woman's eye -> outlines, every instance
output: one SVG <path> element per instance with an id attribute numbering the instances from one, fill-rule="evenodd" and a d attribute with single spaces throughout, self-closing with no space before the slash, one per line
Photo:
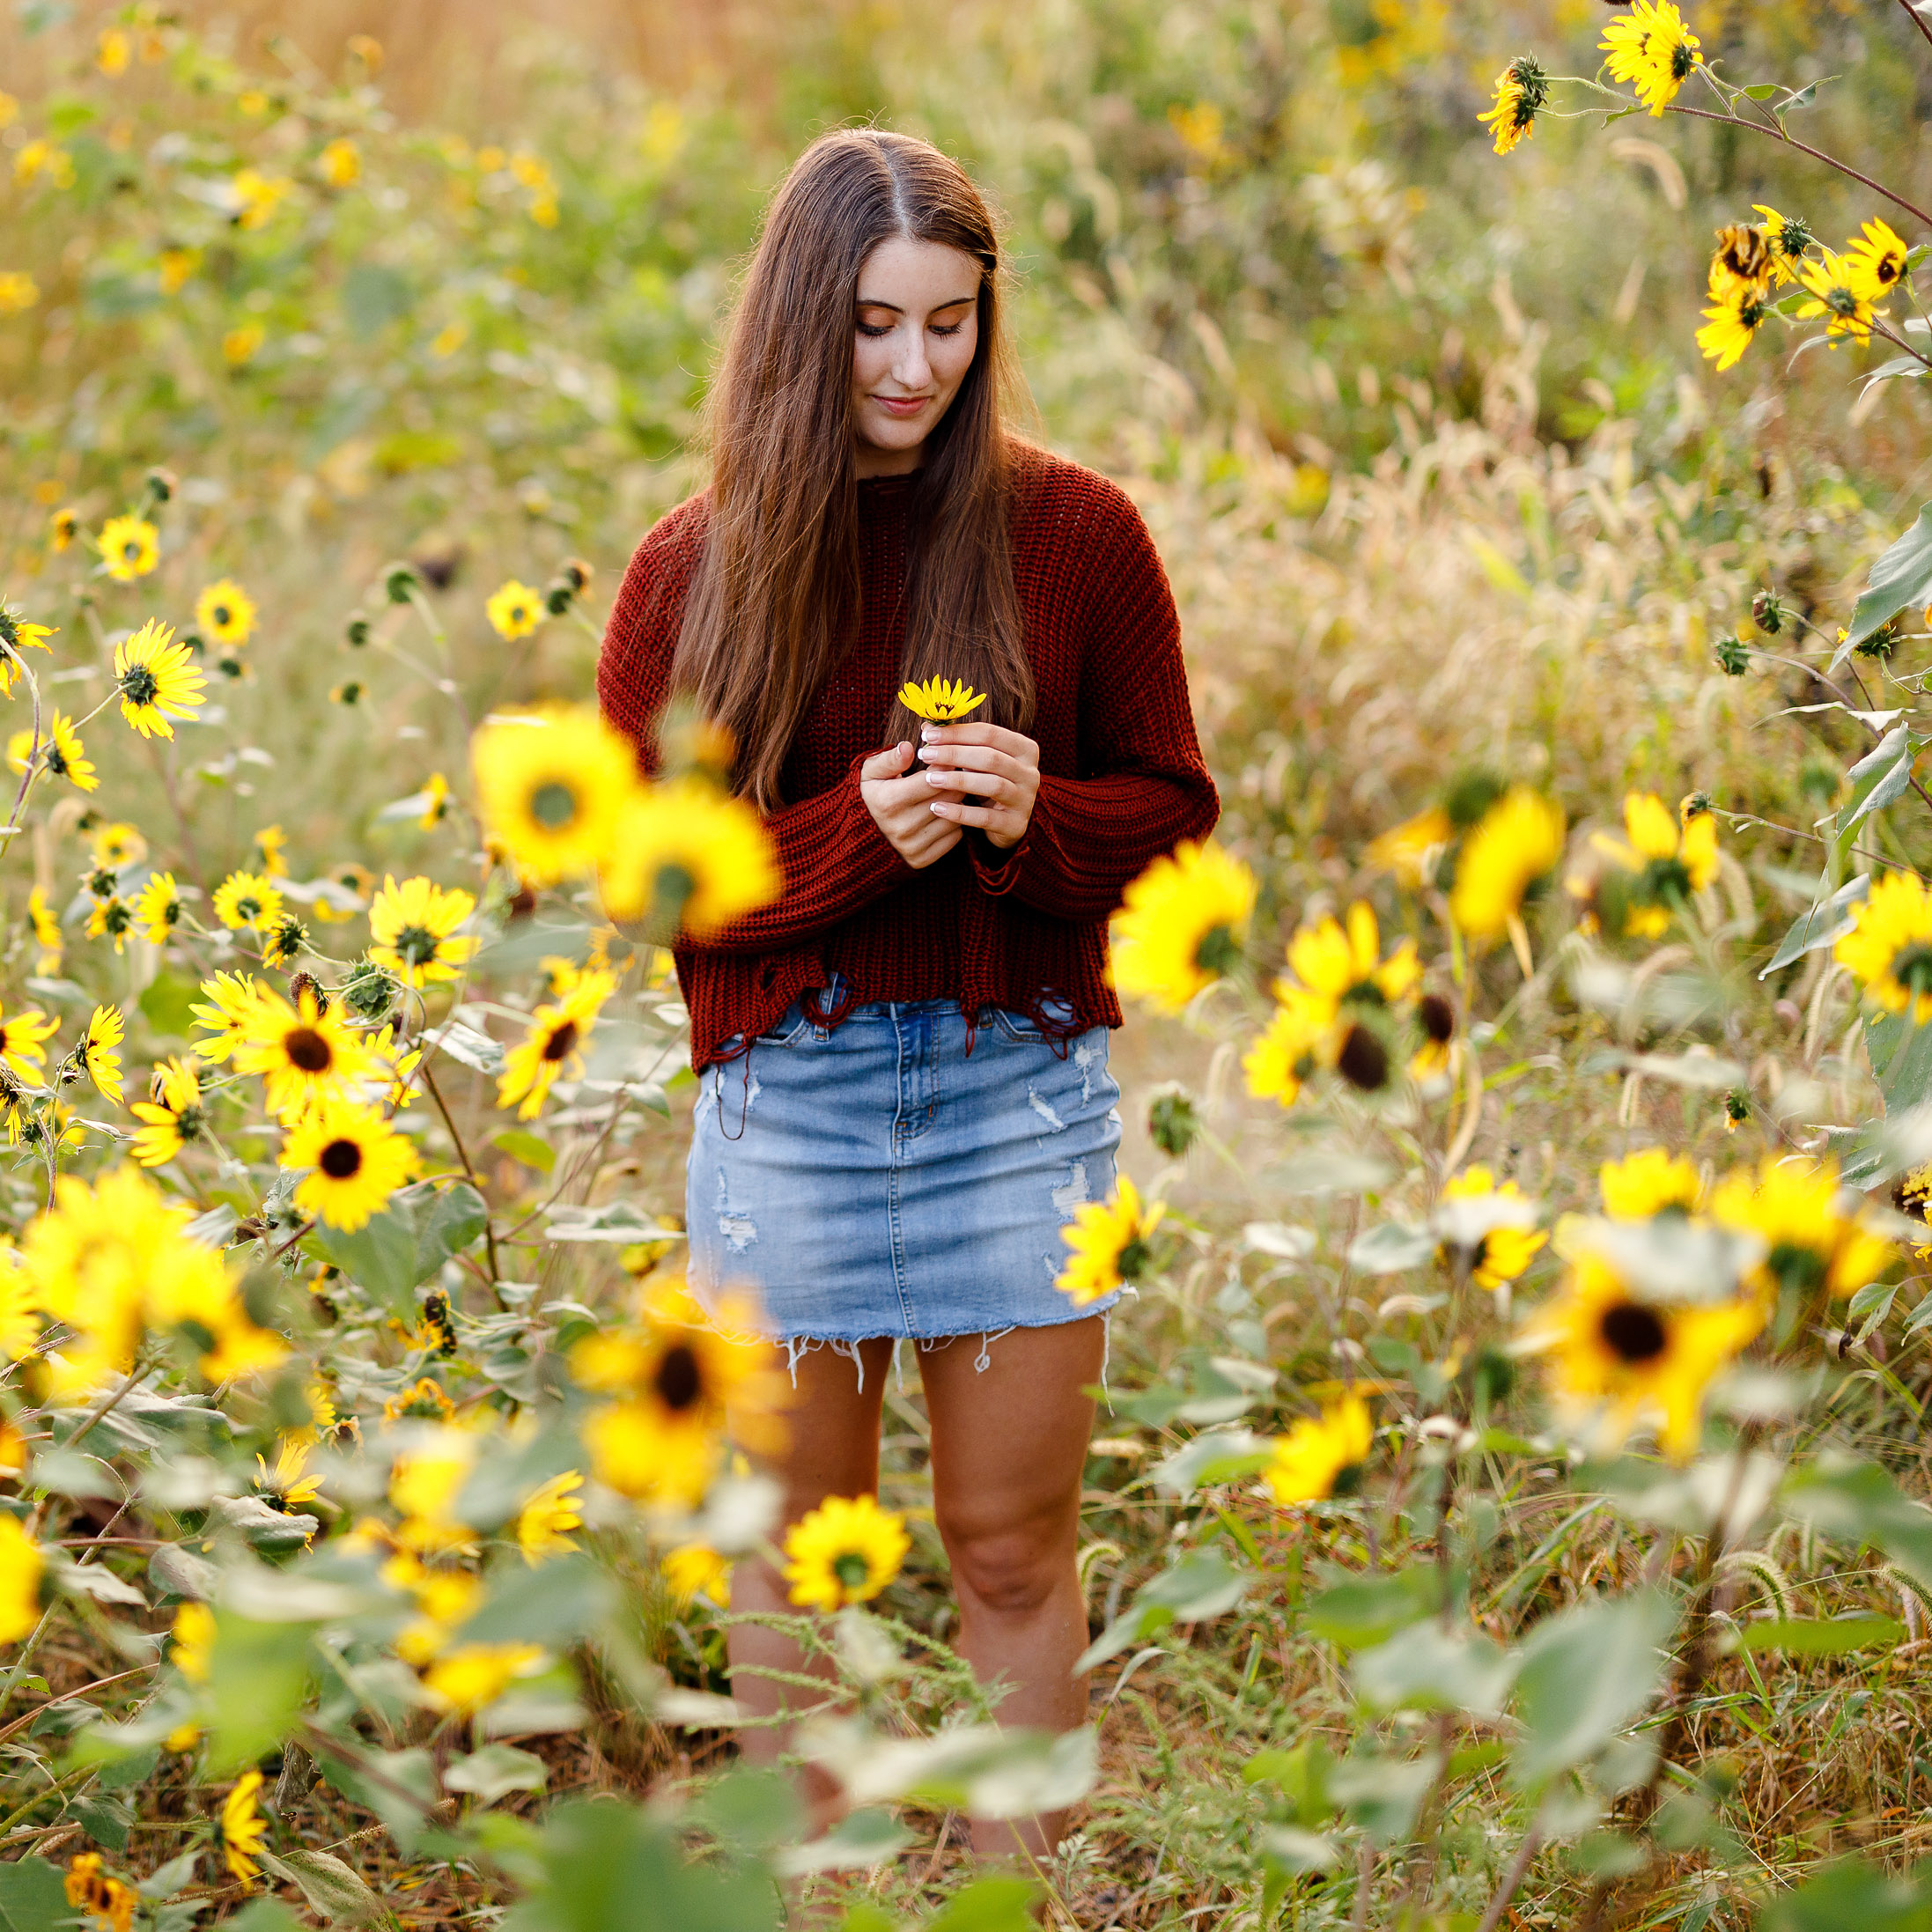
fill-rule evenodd
<path id="1" fill-rule="evenodd" d="M 962 324 L 955 323 L 945 326 L 933 325 L 933 332 L 941 336 L 952 336 L 959 333 Z"/>
<path id="2" fill-rule="evenodd" d="M 890 326 L 881 326 L 872 325 L 860 321 L 856 326 L 859 334 L 867 337 L 875 338 L 882 337 L 891 333 Z"/>

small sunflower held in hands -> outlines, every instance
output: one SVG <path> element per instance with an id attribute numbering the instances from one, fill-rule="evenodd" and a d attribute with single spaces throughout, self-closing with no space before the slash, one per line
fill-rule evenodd
<path id="1" fill-rule="evenodd" d="M 985 702 L 986 694 L 976 693 L 967 682 L 934 676 L 921 682 L 906 682 L 898 693 L 898 701 L 915 715 L 928 721 L 940 723 L 958 721 Z"/>
<path id="2" fill-rule="evenodd" d="M 830 1611 L 875 1597 L 895 1579 L 911 1545 L 901 1516 L 881 1507 L 873 1496 L 862 1495 L 853 1498 L 830 1497 L 790 1529 L 783 1545 L 789 1560 L 784 1572 L 791 1602 L 803 1608 Z"/>

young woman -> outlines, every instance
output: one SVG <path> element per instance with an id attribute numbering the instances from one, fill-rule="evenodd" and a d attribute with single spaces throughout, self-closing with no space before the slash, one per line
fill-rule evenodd
<path id="1" fill-rule="evenodd" d="M 665 704 L 683 698 L 731 735 L 737 788 L 764 813 L 785 874 L 779 900 L 677 955 L 701 1081 L 688 1170 L 691 1285 L 701 1297 L 751 1287 L 793 1376 L 788 1448 L 773 1460 L 789 1523 L 825 1500 L 875 1489 L 881 1399 L 895 1346 L 913 1343 L 928 1404 L 936 1515 L 960 1601 L 959 1646 L 984 1682 L 1004 1684 L 1001 1722 L 1071 1729 L 1085 1721 L 1088 1690 L 1072 1669 L 1088 1636 L 1075 1566 L 1080 1486 L 1108 1304 L 1079 1310 L 1054 1288 L 1074 1206 L 1110 1192 L 1120 1130 L 1107 1035 L 1122 1019 L 1106 974 L 1106 921 L 1125 888 L 1155 856 L 1213 828 L 1219 807 L 1191 724 L 1172 596 L 1144 525 L 1117 487 L 1013 436 L 1006 415 L 1018 384 L 1002 318 L 1002 269 L 992 218 L 962 170 L 924 141 L 866 129 L 816 140 L 780 187 L 744 282 L 710 406 L 714 480 L 644 538 L 612 612 L 598 675 L 601 704 L 651 766 Z M 786 1692 L 745 1666 L 798 1670 L 798 1652 L 769 1629 L 734 1628 L 734 1694 L 757 1712 L 781 1711 Z M 989 697 L 964 722 L 923 727 L 895 694 L 931 676 L 965 681 Z M 738 1566 L 734 1608 L 785 1610 L 785 1587 L 767 1565 Z M 975 1825 L 983 1852 L 1013 1848 L 1014 1828 Z M 1028 1850 L 1051 1845 L 1056 1818 L 1019 1828 Z M 748 1732 L 747 1750 L 775 1755 L 777 1733 Z"/>

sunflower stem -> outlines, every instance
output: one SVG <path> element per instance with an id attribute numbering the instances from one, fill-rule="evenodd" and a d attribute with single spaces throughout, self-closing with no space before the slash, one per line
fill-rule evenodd
<path id="1" fill-rule="evenodd" d="M 492 1294 L 500 1309 L 506 1307 L 500 1292 L 500 1273 L 493 1217 L 490 1213 L 483 1182 L 470 1160 L 452 1115 L 434 1080 L 429 1066 L 432 1049 L 424 1048 L 418 1066 L 424 1086 L 449 1132 L 455 1152 L 467 1177 L 485 1203 L 485 1236 L 489 1264 L 489 1279 Z"/>

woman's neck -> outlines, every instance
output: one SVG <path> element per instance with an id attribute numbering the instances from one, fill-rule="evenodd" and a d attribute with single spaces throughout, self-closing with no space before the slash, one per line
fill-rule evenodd
<path id="1" fill-rule="evenodd" d="M 858 480 L 879 477 L 910 475 L 923 466 L 926 447 L 925 441 L 905 450 L 892 450 L 854 439 L 854 474 Z"/>

